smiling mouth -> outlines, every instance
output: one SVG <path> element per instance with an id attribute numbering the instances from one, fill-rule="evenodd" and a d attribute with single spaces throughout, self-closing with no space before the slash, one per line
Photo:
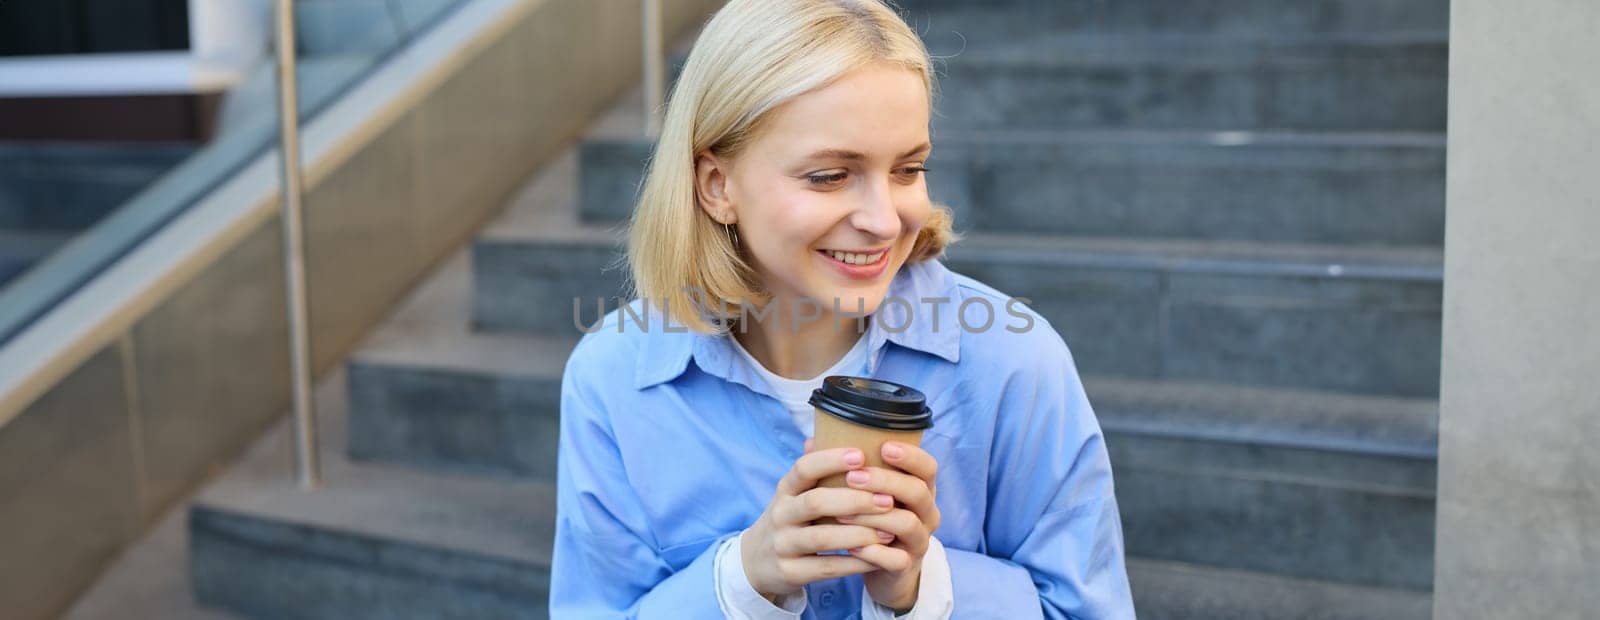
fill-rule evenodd
<path id="1" fill-rule="evenodd" d="M 818 250 L 818 252 L 826 255 L 840 262 L 852 265 L 869 265 L 877 263 L 887 255 L 889 250 L 885 249 L 870 253 L 860 253 L 844 252 L 833 250 Z"/>

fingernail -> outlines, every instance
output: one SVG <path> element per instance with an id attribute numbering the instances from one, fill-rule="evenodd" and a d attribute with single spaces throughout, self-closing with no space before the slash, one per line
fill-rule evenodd
<path id="1" fill-rule="evenodd" d="M 898 444 L 892 442 L 883 444 L 882 451 L 886 458 L 893 459 L 898 459 L 904 456 L 905 452 Z"/>
<path id="2" fill-rule="evenodd" d="M 880 540 L 886 543 L 892 541 L 894 537 L 892 534 L 882 531 L 878 531 L 877 534 Z"/>
<path id="3" fill-rule="evenodd" d="M 868 472 L 861 470 L 856 470 L 848 473 L 847 476 L 848 483 L 859 485 L 867 483 L 870 478 Z"/>
<path id="4" fill-rule="evenodd" d="M 894 500 L 892 496 L 886 494 L 876 493 L 873 497 L 874 504 L 881 507 L 889 507 L 893 505 Z"/>
<path id="5" fill-rule="evenodd" d="M 841 516 L 835 518 L 837 522 L 844 523 L 853 523 L 854 521 L 853 517 L 849 516 Z"/>
<path id="6" fill-rule="evenodd" d="M 858 450 L 851 449 L 845 454 L 845 460 L 846 464 L 852 467 L 862 465 L 864 462 L 864 455 Z"/>

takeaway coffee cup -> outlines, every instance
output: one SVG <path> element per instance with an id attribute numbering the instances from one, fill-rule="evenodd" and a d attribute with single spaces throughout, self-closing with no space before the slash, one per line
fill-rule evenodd
<path id="1" fill-rule="evenodd" d="M 923 431 L 932 426 L 932 414 L 921 391 L 906 386 L 877 379 L 834 375 L 825 378 L 822 387 L 813 391 L 810 402 L 814 407 L 814 450 L 848 447 L 856 447 L 864 453 L 867 466 L 885 467 L 881 454 L 881 445 L 890 440 L 919 446 Z M 844 473 L 822 479 L 818 486 L 833 487 L 848 487 Z M 834 523 L 832 518 L 824 518 L 817 523 Z"/>

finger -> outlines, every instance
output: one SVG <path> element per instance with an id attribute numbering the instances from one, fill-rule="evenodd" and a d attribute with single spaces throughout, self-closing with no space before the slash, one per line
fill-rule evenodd
<path id="1" fill-rule="evenodd" d="M 866 527 L 892 535 L 894 540 L 882 542 L 882 544 L 897 544 L 918 557 L 926 553 L 930 531 L 913 512 L 903 509 L 897 509 L 887 513 L 847 516 L 838 518 L 840 523 Z"/>
<path id="2" fill-rule="evenodd" d="M 878 566 L 859 558 L 848 555 L 817 555 L 780 559 L 779 569 L 785 580 L 794 584 L 807 584 L 817 581 L 849 576 L 879 570 Z"/>
<path id="3" fill-rule="evenodd" d="M 778 532 L 773 539 L 774 548 L 780 557 L 793 557 L 818 554 L 822 552 L 846 550 L 863 546 L 885 542 L 879 534 L 878 530 L 857 525 L 845 525 L 824 524 L 802 527 L 786 528 Z"/>
<path id="4" fill-rule="evenodd" d="M 804 443 L 803 449 L 803 453 L 810 453 L 813 448 L 815 443 L 813 438 L 807 438 Z"/>
<path id="5" fill-rule="evenodd" d="M 808 453 L 797 459 L 787 474 L 780 480 L 777 490 L 780 494 L 792 496 L 798 495 L 816 486 L 818 481 L 828 476 L 844 472 L 863 465 L 865 461 L 862 451 L 855 448 L 837 448 Z"/>
<path id="6" fill-rule="evenodd" d="M 845 479 L 850 488 L 890 495 L 918 515 L 930 531 L 937 528 L 938 513 L 931 490 L 923 480 L 900 471 L 874 467 L 873 466 L 849 472 Z"/>
<path id="7" fill-rule="evenodd" d="M 904 571 L 912 567 L 914 557 L 905 550 L 881 544 L 874 544 L 867 546 L 850 550 L 850 557 L 859 558 L 881 569 L 897 572 Z"/>
<path id="8" fill-rule="evenodd" d="M 919 447 L 907 443 L 890 441 L 883 444 L 881 451 L 884 462 L 924 481 L 930 489 L 934 488 L 934 483 L 939 465 L 932 455 Z"/>
<path id="9" fill-rule="evenodd" d="M 806 491 L 779 504 L 773 515 L 776 522 L 782 525 L 802 525 L 824 517 L 833 517 L 862 514 L 879 514 L 893 509 L 894 498 L 886 494 L 876 494 L 856 489 L 819 487 Z"/>

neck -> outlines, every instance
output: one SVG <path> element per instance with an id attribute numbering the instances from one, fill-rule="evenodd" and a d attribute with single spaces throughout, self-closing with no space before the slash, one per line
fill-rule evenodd
<path id="1" fill-rule="evenodd" d="M 774 374 L 791 379 L 811 379 L 834 365 L 851 349 L 862 335 L 868 318 L 858 322 L 853 315 L 833 313 L 831 308 L 821 309 L 819 318 L 810 318 L 819 313 L 814 306 L 773 299 L 762 312 L 758 321 L 753 311 L 733 328 L 732 334 L 753 357 Z"/>

